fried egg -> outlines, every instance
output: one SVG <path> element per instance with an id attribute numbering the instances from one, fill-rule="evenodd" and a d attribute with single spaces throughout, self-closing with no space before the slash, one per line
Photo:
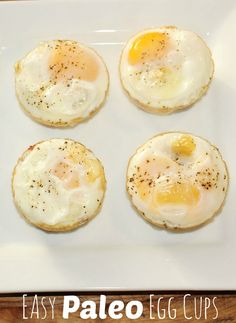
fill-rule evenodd
<path id="1" fill-rule="evenodd" d="M 127 171 L 127 190 L 131 198 L 133 204 L 143 217 L 154 225 L 171 229 L 186 229 L 195 227 L 200 225 L 213 217 L 222 206 L 226 195 L 228 184 L 228 174 L 226 165 L 218 149 L 206 140 L 197 136 L 185 133 L 177 132 L 171 133 L 163 133 L 156 136 L 149 140 L 137 150 L 135 154 L 130 159 Z"/>
<path id="2" fill-rule="evenodd" d="M 15 83 L 17 96 L 22 107 L 33 119 L 43 124 L 56 127 L 63 126 L 72 126 L 82 121 L 92 115 L 104 102 L 107 92 L 109 84 L 109 79 L 107 69 L 101 57 L 93 50 L 75 41 L 63 40 L 54 40 L 41 43 L 33 50 L 22 59 L 17 62 L 15 66 Z"/>
<path id="3" fill-rule="evenodd" d="M 149 29 L 138 33 L 129 40 L 125 46 L 122 53 L 120 63 L 120 77 L 123 87 L 128 94 L 136 103 L 140 107 L 149 112 L 156 113 L 169 113 L 178 109 L 182 109 L 191 105 L 206 93 L 213 75 L 214 69 L 214 65 L 211 53 L 204 41 L 196 34 L 190 31 L 182 30 L 172 26 L 167 26 L 153 29 Z"/>
<path id="4" fill-rule="evenodd" d="M 13 173 L 12 184 L 13 195 L 15 203 L 20 212 L 29 222 L 42 229 L 49 231 L 66 231 L 71 230 L 87 222 L 96 215 L 102 203 L 105 191 L 106 182 L 103 167 L 100 161 L 96 158 L 92 152 L 80 143 L 70 139 L 52 139 L 43 141 L 29 147 L 19 159 Z"/>

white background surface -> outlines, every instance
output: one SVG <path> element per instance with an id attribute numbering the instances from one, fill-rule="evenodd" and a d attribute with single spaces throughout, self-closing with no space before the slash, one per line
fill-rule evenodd
<path id="1" fill-rule="evenodd" d="M 89 290 L 196 289 L 236 289 L 236 261 L 235 257 L 236 239 L 235 228 L 236 218 L 236 124 L 236 59 L 235 33 L 236 29 L 236 2 L 232 0 L 142 0 L 100 0 L 56 1 L 0 2 L 0 107 L 1 111 L 0 194 L 0 292 L 23 291 Z M 154 227 L 144 221 L 132 208 L 125 191 L 125 174 L 128 160 L 138 146 L 157 133 L 174 130 L 188 131 L 204 137 L 219 147 L 228 165 L 230 174 L 230 188 L 224 209 L 211 223 L 198 230 L 186 233 L 171 233 Z M 30 144 L 53 137 L 68 137 L 79 141 L 91 149 L 104 164 L 107 180 L 107 190 L 102 210 L 98 216 L 87 225 L 71 233 L 46 233 L 27 224 L 18 214 L 13 204 L 11 192 L 11 174 L 18 157 Z M 174 25 L 197 32 L 205 39 L 212 51 L 215 62 L 215 76 L 207 95 L 190 109 L 167 116 L 157 116 L 143 112 L 131 103 L 122 91 L 118 75 L 118 62 L 123 43 L 140 29 L 162 25 Z M 58 129 L 48 128 L 36 123 L 26 116 L 20 108 L 15 96 L 13 64 L 44 39 L 77 39 L 93 47 L 103 56 L 110 73 L 110 89 L 106 104 L 92 119 L 71 129 Z"/>

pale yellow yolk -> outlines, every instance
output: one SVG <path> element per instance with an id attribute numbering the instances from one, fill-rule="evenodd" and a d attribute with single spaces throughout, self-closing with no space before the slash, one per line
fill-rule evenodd
<path id="1" fill-rule="evenodd" d="M 196 205 L 199 200 L 200 194 L 199 190 L 195 186 L 188 182 L 183 181 L 177 182 L 171 182 L 170 178 L 168 177 L 168 173 L 172 174 L 177 172 L 178 166 L 174 161 L 168 158 L 159 156 L 155 156 L 145 160 L 137 167 L 137 172 L 134 177 L 130 179 L 131 184 L 131 188 L 134 181 L 135 189 L 140 197 L 144 201 L 149 201 L 151 207 L 155 209 L 158 205 L 169 204 L 175 204 Z M 163 180 L 166 181 L 165 185 L 161 188 L 163 184 Z M 185 144 L 187 141 L 184 141 Z"/>
<path id="2" fill-rule="evenodd" d="M 74 150 L 72 146 L 70 150 L 71 151 L 69 155 L 68 154 L 68 159 L 72 161 L 74 163 L 78 163 L 84 166 L 86 170 L 86 177 L 87 181 L 92 183 L 101 175 L 101 171 L 100 166 L 97 160 L 93 159 L 90 159 L 86 158 L 86 153 L 85 151 L 80 153 L 79 154 L 75 148 Z M 82 155 L 85 154 L 84 156 Z"/>
<path id="3" fill-rule="evenodd" d="M 86 168 L 87 173 L 86 173 L 88 181 L 90 182 L 94 182 L 99 176 L 100 178 L 101 172 L 100 166 L 97 161 L 97 160 L 88 159 L 84 161 Z"/>
<path id="4" fill-rule="evenodd" d="M 67 155 L 68 160 L 69 160 L 76 164 L 77 163 L 81 164 L 85 158 L 86 154 L 86 150 L 84 149 L 78 150 L 76 146 L 72 145 L 71 146 L 67 146 L 68 152 L 68 157 Z"/>
<path id="5" fill-rule="evenodd" d="M 57 164 L 56 165 L 52 171 L 53 175 L 54 175 L 63 181 L 65 181 L 65 186 L 67 189 L 71 189 L 78 188 L 80 184 L 79 181 L 79 179 L 78 172 L 75 171 L 71 169 L 70 165 L 64 162 L 61 162 Z"/>
<path id="6" fill-rule="evenodd" d="M 177 68 L 162 66 L 154 66 L 150 71 L 149 69 L 145 78 L 153 87 L 157 86 L 157 90 L 159 94 L 163 100 L 167 100 L 173 98 L 180 88 L 182 83 L 182 76 L 178 69 Z M 141 75 L 140 78 L 141 80 Z"/>
<path id="7" fill-rule="evenodd" d="M 156 199 L 158 204 L 170 204 L 168 203 L 175 204 L 196 205 L 199 200 L 199 198 L 200 194 L 198 189 L 194 186 L 190 184 L 184 183 L 175 183 L 171 185 L 170 185 L 167 190 L 160 192 L 157 193 Z"/>
<path id="8" fill-rule="evenodd" d="M 64 162 L 61 162 L 57 164 L 56 165 L 52 171 L 52 174 L 59 178 L 60 179 L 65 182 L 65 187 L 68 189 L 78 188 L 80 185 L 79 176 L 78 171 L 73 169 L 70 165 Z M 85 167 L 85 172 L 86 172 L 85 176 L 88 183 L 92 183 L 101 175 L 101 171 L 98 162 L 95 160 L 84 159 L 83 161 L 82 157 L 79 162 L 79 163 Z M 103 182 L 102 185 L 104 184 Z"/>
<path id="9" fill-rule="evenodd" d="M 158 82 L 165 84 L 171 81 L 172 81 L 173 76 L 175 76 L 175 75 L 171 69 L 167 67 L 163 66 L 161 67 L 159 67 L 153 70 L 154 77 L 160 81 Z"/>
<path id="10" fill-rule="evenodd" d="M 196 147 L 196 145 L 193 139 L 190 135 L 182 135 L 181 137 L 172 143 L 172 151 L 175 153 L 187 156 L 189 156 L 192 154 Z"/>
<path id="11" fill-rule="evenodd" d="M 156 199 L 153 201 L 154 205 L 152 206 L 167 204 L 179 204 L 192 205 L 196 205 L 199 200 L 200 193 L 198 189 L 194 186 L 189 184 L 181 183 L 176 183 L 168 187 L 168 189 L 164 191 L 159 191 L 156 195 Z M 137 188 L 139 196 L 143 201 L 147 201 L 154 194 L 155 188 L 149 181 L 144 181 L 139 184 Z"/>
<path id="12" fill-rule="evenodd" d="M 137 191 L 142 200 L 146 200 L 149 198 L 153 188 L 153 181 L 159 177 L 163 173 L 171 169 L 176 169 L 176 165 L 175 162 L 168 158 L 159 156 L 150 156 L 150 157 L 144 160 L 137 168 L 137 173 L 134 179 L 135 185 L 137 189 Z"/>
<path id="13" fill-rule="evenodd" d="M 139 64 L 143 62 L 148 62 L 156 59 L 162 57 L 167 47 L 168 38 L 166 33 L 153 32 L 149 32 L 147 33 L 142 35 L 136 38 L 132 45 L 132 46 L 129 52 L 128 58 L 129 64 L 134 65 Z"/>
<path id="14" fill-rule="evenodd" d="M 160 87 L 164 87 L 165 89 L 165 91 L 172 91 L 179 85 L 180 79 L 180 74 L 174 69 L 172 69 L 168 67 L 162 66 L 163 67 L 158 67 L 154 69 L 150 72 L 151 78 L 152 79 L 157 81 Z"/>
<path id="15" fill-rule="evenodd" d="M 49 64 L 50 74 L 52 81 L 56 82 L 61 81 L 66 82 L 72 79 L 76 79 L 88 81 L 93 81 L 97 78 L 99 70 L 98 64 L 95 58 L 88 52 L 84 49 L 80 48 L 77 43 L 65 42 L 61 41 L 55 46 L 52 53 L 50 57 Z"/>
<path id="16" fill-rule="evenodd" d="M 142 181 L 144 182 L 140 182 L 137 186 L 137 190 L 139 195 L 141 199 L 145 201 L 146 200 L 150 197 L 151 189 L 147 181 Z"/>

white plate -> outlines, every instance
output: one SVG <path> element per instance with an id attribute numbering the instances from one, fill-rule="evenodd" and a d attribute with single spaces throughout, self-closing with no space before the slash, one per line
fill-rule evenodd
<path id="1" fill-rule="evenodd" d="M 36 1 L 0 2 L 0 103 L 1 109 L 0 202 L 1 213 L 0 222 L 0 292 L 76 290 L 113 290 L 184 289 L 236 289 L 236 261 L 235 257 L 236 239 L 235 229 L 236 221 L 236 125 L 236 59 L 235 31 L 236 27 L 236 1 L 228 0 L 142 0 L 92 0 L 68 1 Z M 158 132 L 172 130 L 188 131 L 206 138 L 219 147 L 229 167 L 231 180 L 229 193 L 222 213 L 215 218 L 213 222 L 191 233 L 172 233 L 157 229 L 145 222 L 132 208 L 125 192 L 125 174 L 128 159 L 138 146 Z M 104 205 L 99 215 L 87 225 L 71 233 L 49 234 L 28 225 L 18 214 L 13 204 L 10 185 L 12 170 L 20 154 L 32 143 L 51 137 L 70 137 L 78 140 L 94 151 L 104 164 L 108 183 Z M 147 27 L 172 24 L 197 32 L 206 40 L 213 52 L 216 68 L 215 77 L 207 95 L 191 109 L 165 117 L 148 114 L 132 105 L 122 91 L 118 76 L 118 60 L 123 43 L 135 32 Z M 39 41 L 58 38 L 75 39 L 94 47 L 104 58 L 110 73 L 110 92 L 105 106 L 91 120 L 72 129 L 50 129 L 34 122 L 22 112 L 15 97 L 13 63 L 36 46 Z"/>

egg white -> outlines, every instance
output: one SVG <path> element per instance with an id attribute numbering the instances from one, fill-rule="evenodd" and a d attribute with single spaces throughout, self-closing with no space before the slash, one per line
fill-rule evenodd
<path id="1" fill-rule="evenodd" d="M 24 110 L 35 120 L 46 125 L 53 126 L 72 126 L 88 118 L 101 107 L 107 94 L 109 83 L 109 78 L 106 66 L 101 57 L 93 49 L 74 41 L 61 41 L 55 40 L 40 43 L 37 47 L 16 63 L 15 68 L 15 81 L 16 93 L 19 101 Z M 56 46 L 67 43 L 71 47 L 75 46 L 80 48 L 80 50 L 89 55 L 95 60 L 99 70 L 97 78 L 91 81 L 75 78 L 69 79 L 65 82 L 60 81 L 52 82 L 50 75 L 50 58 Z"/>
<path id="2" fill-rule="evenodd" d="M 12 186 L 14 201 L 21 214 L 31 223 L 40 228 L 49 231 L 67 231 L 75 228 L 87 222 L 96 215 L 102 203 L 105 192 L 105 188 L 106 182 L 103 167 L 100 161 L 95 157 L 93 153 L 80 143 L 69 139 L 52 139 L 40 142 L 28 148 L 19 159 L 13 173 Z M 92 180 L 87 180 L 92 176 Z"/>
<path id="3" fill-rule="evenodd" d="M 157 28 L 148 29 L 138 33 L 129 39 L 122 52 L 120 62 L 120 77 L 123 87 L 131 99 L 133 99 L 138 106 L 149 112 L 156 113 L 170 113 L 176 110 L 185 108 L 191 105 L 203 96 L 206 92 L 212 79 L 214 71 L 214 64 L 210 50 L 202 39 L 196 34 L 190 31 L 178 29 L 177 27 L 169 26 Z M 162 56 L 150 61 L 144 58 L 141 64 L 137 64 L 133 65 L 129 63 L 128 56 L 134 42 L 139 37 L 152 32 L 164 33 L 168 35 L 168 47 Z M 163 72 L 163 68 L 168 69 L 169 73 Z"/>
<path id="4" fill-rule="evenodd" d="M 226 165 L 218 149 L 206 140 L 197 136 L 187 134 L 194 140 L 196 147 L 191 156 L 187 156 L 175 153 L 172 149 L 172 144 L 184 134 L 180 132 L 162 133 L 152 138 L 142 145 L 130 159 L 127 171 L 127 190 L 133 205 L 146 220 L 157 226 L 164 227 L 170 229 L 187 229 L 196 227 L 204 223 L 215 215 L 221 208 L 225 199 L 228 186 L 228 174 Z M 152 203 L 155 201 L 157 194 L 163 190 L 168 192 L 169 188 L 174 183 L 182 184 L 187 183 L 193 186 L 199 193 L 199 199 L 195 205 L 190 206 L 186 203 L 156 203 L 153 207 Z M 143 194 L 146 194 L 147 198 L 142 198 L 137 187 L 145 180 L 150 180 L 150 185 Z M 152 164 L 152 159 L 158 159 L 157 163 Z"/>

